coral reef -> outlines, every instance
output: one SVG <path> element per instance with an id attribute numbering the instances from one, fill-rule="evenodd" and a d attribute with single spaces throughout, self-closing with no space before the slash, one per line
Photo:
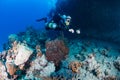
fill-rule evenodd
<path id="1" fill-rule="evenodd" d="M 104 80 L 116 80 L 118 79 L 114 76 L 107 76 L 102 79 Z"/>
<path id="2" fill-rule="evenodd" d="M 114 62 L 118 62 L 119 60 L 118 58 L 116 61 L 116 57 L 108 56 L 105 55 L 108 55 L 108 51 L 109 53 L 109 55 L 112 53 L 112 50 L 109 50 L 105 48 L 102 48 L 105 46 L 100 47 L 96 47 L 99 45 L 98 44 L 97 42 L 97 46 L 95 45 L 96 43 L 90 43 L 84 44 L 84 42 L 80 41 L 71 41 L 70 45 L 69 46 L 70 51 L 69 56 L 68 58 L 63 61 L 62 60 L 62 65 L 60 70 L 53 74 L 54 77 L 60 78 L 64 78 L 66 80 L 72 79 L 75 80 L 110 80 L 115 79 L 111 78 L 107 79 L 108 76 L 114 76 L 116 77 L 115 80 L 119 80 L 120 73 L 117 70 L 114 66 L 113 64 Z M 82 66 L 77 67 L 77 68 L 80 72 L 76 73 L 73 73 L 72 69 L 67 67 L 67 65 L 70 65 L 70 62 L 74 62 L 75 61 L 82 62 Z M 74 66 L 73 64 L 73 70 L 76 69 L 75 67 L 74 69 L 75 64 Z M 84 56 L 85 59 L 80 59 Z M 104 53 L 101 53 L 102 52 Z"/>
<path id="3" fill-rule="evenodd" d="M 46 39 L 47 41 L 47 36 L 45 32 L 41 31 L 39 31 L 35 29 L 31 26 L 29 28 L 28 26 L 25 32 L 22 32 L 18 33 L 19 39 L 19 41 L 23 43 L 28 45 L 29 47 L 33 48 L 37 47 L 35 46 L 40 44 L 43 48 L 45 44 Z"/>
<path id="4" fill-rule="evenodd" d="M 13 76 L 14 80 L 16 78 L 16 74 L 17 70 L 23 70 L 25 64 L 29 59 L 30 56 L 33 52 L 33 50 L 28 47 L 24 45 L 19 43 L 18 44 L 16 43 L 15 45 L 16 40 L 15 42 L 14 40 L 13 45 L 14 43 L 13 47 L 8 50 L 6 58 L 6 63 L 5 61 L 6 66 L 5 64 L 8 73 L 9 73 L 10 76 Z"/>
<path id="5" fill-rule="evenodd" d="M 82 65 L 82 63 L 77 61 L 73 61 L 75 62 L 71 62 L 69 65 L 69 67 L 74 73 L 78 73 L 79 71 L 79 69 Z"/>
<path id="6" fill-rule="evenodd" d="M 97 61 L 95 59 L 95 55 L 93 54 L 89 54 L 87 59 L 84 61 L 84 65 L 86 66 L 87 70 L 92 71 L 92 70 L 97 68 L 98 66 L 99 68 L 99 64 L 97 64 Z"/>
<path id="7" fill-rule="evenodd" d="M 108 56 L 109 50 L 108 50 L 104 48 L 100 48 L 99 51 L 102 55 L 107 56 Z"/>
<path id="8" fill-rule="evenodd" d="M 53 61 L 55 64 L 55 66 L 59 66 L 59 65 L 61 61 L 61 60 L 65 59 L 69 52 L 69 50 L 67 46 L 65 44 L 63 40 L 55 39 L 57 40 L 47 41 L 46 44 L 46 56 L 48 61 Z"/>
<path id="9" fill-rule="evenodd" d="M 18 35 L 14 34 L 10 34 L 8 37 L 9 42 L 12 43 L 15 41 L 18 41 Z"/>
<path id="10" fill-rule="evenodd" d="M 41 47 L 40 45 L 36 45 L 36 50 L 37 56 L 41 56 L 40 57 L 42 56 Z"/>
<path id="11" fill-rule="evenodd" d="M 18 45 L 18 54 L 16 55 L 15 62 L 14 60 L 15 65 L 19 65 L 23 64 L 28 60 L 30 56 L 33 52 L 33 50 L 23 45 Z"/>
<path id="12" fill-rule="evenodd" d="M 27 73 L 25 79 L 31 79 L 43 77 L 47 77 L 50 76 L 51 73 L 55 71 L 55 68 L 54 63 L 50 62 L 47 61 L 45 57 L 45 55 L 40 56 L 42 57 L 38 56 L 33 62 L 32 60 L 32 65 L 30 67 L 27 71 Z M 33 78 L 33 76 L 34 76 L 34 77 Z"/>
<path id="13" fill-rule="evenodd" d="M 7 75 L 8 77 L 8 75 L 6 71 L 6 69 L 2 61 L 0 61 L 0 80 L 8 79 Z"/>
<path id="14" fill-rule="evenodd" d="M 8 37 L 9 41 L 3 45 L 4 49 L 4 51 L 0 52 L 0 80 L 120 80 L 120 57 L 118 49 L 117 48 L 116 50 L 114 46 L 111 46 L 111 48 L 104 43 L 105 44 L 97 42 L 99 41 L 83 40 L 79 39 L 73 40 L 69 40 L 67 43 L 67 47 L 64 40 L 58 38 L 54 40 L 47 40 L 46 34 L 42 33 L 40 33 L 36 30 L 31 27 L 29 27 L 25 32 L 21 32 L 17 34 L 12 34 Z"/>
<path id="15" fill-rule="evenodd" d="M 117 60 L 114 61 L 114 65 L 120 72 L 120 55 L 117 59 Z"/>

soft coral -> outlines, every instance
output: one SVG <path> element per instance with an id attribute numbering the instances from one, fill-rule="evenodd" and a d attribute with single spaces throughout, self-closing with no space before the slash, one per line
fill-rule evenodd
<path id="1" fill-rule="evenodd" d="M 57 67 L 58 65 L 59 67 L 59 63 L 61 62 L 61 60 L 65 59 L 69 51 L 68 47 L 66 46 L 63 40 L 55 39 L 56 40 L 48 41 L 46 43 L 46 56 L 49 61 L 53 61 Z"/>

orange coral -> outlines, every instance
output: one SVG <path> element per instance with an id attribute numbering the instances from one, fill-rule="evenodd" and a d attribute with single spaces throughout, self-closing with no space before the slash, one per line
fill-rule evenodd
<path id="1" fill-rule="evenodd" d="M 7 69 L 7 71 L 11 76 L 15 74 L 13 73 L 15 73 L 17 69 L 14 64 L 8 63 L 6 63 Z"/>
<path id="2" fill-rule="evenodd" d="M 42 56 L 41 47 L 40 45 L 36 45 L 36 48 L 37 56 L 40 57 Z"/>
<path id="3" fill-rule="evenodd" d="M 83 66 L 82 65 L 82 63 L 77 61 L 74 61 L 69 64 L 69 68 L 75 73 L 78 73 L 79 71 L 79 67 Z"/>

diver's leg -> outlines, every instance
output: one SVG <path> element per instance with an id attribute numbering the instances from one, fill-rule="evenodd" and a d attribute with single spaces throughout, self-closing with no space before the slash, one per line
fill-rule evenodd
<path id="1" fill-rule="evenodd" d="M 43 18 L 35 20 L 38 22 L 43 21 L 46 23 L 47 21 L 47 17 L 45 17 Z"/>

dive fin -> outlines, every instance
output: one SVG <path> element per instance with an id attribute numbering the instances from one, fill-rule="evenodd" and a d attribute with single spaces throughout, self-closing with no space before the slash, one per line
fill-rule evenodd
<path id="1" fill-rule="evenodd" d="M 44 21 L 46 24 L 47 20 L 47 17 L 43 17 L 45 18 L 37 19 L 36 22 Z"/>

